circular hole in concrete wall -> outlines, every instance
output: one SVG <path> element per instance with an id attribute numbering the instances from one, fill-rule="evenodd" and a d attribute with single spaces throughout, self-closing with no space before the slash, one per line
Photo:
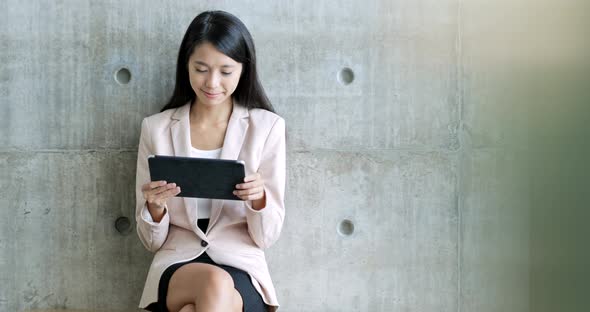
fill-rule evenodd
<path id="1" fill-rule="evenodd" d="M 118 232 L 122 234 L 127 234 L 130 230 L 131 229 L 131 225 L 130 220 L 126 217 L 119 217 L 116 221 L 115 223 L 115 227 Z"/>
<path id="2" fill-rule="evenodd" d="M 115 80 L 120 84 L 128 84 L 131 79 L 131 75 L 130 71 L 126 68 L 120 68 L 115 74 Z"/>
<path id="3" fill-rule="evenodd" d="M 348 85 L 353 82 L 354 78 L 354 72 L 349 68 L 344 68 L 338 72 L 338 81 L 343 85 Z"/>
<path id="4" fill-rule="evenodd" d="M 344 220 L 343 220 L 339 223 L 337 231 L 342 236 L 349 236 L 353 234 L 354 230 L 354 225 L 352 221 L 347 219 L 346 219 Z"/>

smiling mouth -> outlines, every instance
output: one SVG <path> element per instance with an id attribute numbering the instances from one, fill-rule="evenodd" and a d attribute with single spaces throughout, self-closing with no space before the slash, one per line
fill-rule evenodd
<path id="1" fill-rule="evenodd" d="M 207 95 L 212 96 L 216 96 L 222 94 L 221 92 L 219 93 L 211 93 L 201 90 Z"/>

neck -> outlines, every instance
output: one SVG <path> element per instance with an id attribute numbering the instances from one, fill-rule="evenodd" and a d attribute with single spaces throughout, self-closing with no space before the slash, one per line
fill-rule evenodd
<path id="1" fill-rule="evenodd" d="M 190 111 L 190 123 L 203 127 L 214 127 L 228 122 L 230 117 L 233 110 L 233 102 L 231 98 L 226 101 L 220 104 L 212 106 L 204 104 L 197 99 L 191 106 Z"/>

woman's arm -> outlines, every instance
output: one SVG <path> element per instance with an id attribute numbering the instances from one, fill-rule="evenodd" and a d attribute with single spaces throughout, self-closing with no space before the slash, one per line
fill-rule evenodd
<path id="1" fill-rule="evenodd" d="M 286 168 L 286 157 L 285 124 L 284 119 L 278 118 L 275 122 L 271 130 L 264 146 L 258 171 L 264 183 L 264 207 L 252 207 L 252 201 L 244 201 L 248 211 L 246 214 L 249 234 L 257 245 L 261 248 L 269 248 L 279 237 L 283 226 L 285 211 L 284 201 Z"/>
<path id="2" fill-rule="evenodd" d="M 156 215 L 152 215 L 148 209 L 146 200 L 143 195 L 142 186 L 150 181 L 149 168 L 147 158 L 153 151 L 151 140 L 149 136 L 147 119 L 142 120 L 140 140 L 138 148 L 136 179 L 136 214 L 137 232 L 140 239 L 145 248 L 153 252 L 157 251 L 163 244 L 167 237 L 169 226 L 169 215 L 166 207 Z M 154 219 L 158 220 L 160 222 L 154 222 Z"/>

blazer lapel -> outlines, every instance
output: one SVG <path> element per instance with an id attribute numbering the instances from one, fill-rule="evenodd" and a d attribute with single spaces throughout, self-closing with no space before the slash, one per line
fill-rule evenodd
<path id="1" fill-rule="evenodd" d="M 175 112 L 170 118 L 174 120 L 170 128 L 172 141 L 174 150 L 174 156 L 180 156 L 189 157 L 189 153 L 191 144 L 190 135 L 190 124 L 189 117 L 190 107 L 190 103 L 188 103 L 183 106 L 177 108 Z"/>
<path id="2" fill-rule="evenodd" d="M 245 137 L 248 127 L 248 120 L 249 114 L 248 109 L 242 106 L 238 105 L 234 99 L 233 109 L 226 131 L 220 158 L 222 159 L 237 160 L 239 156 Z M 221 212 L 224 200 L 220 199 L 212 199 L 212 208 L 209 229 L 217 222 Z"/>
<path id="3" fill-rule="evenodd" d="M 190 157 L 190 147 L 192 146 L 190 136 L 190 122 L 189 118 L 190 108 L 190 102 L 183 106 L 178 108 L 171 118 L 174 120 L 170 128 L 174 152 L 174 156 Z M 200 231 L 197 225 L 198 216 L 197 215 L 198 208 L 197 207 L 198 203 L 196 198 L 187 197 L 183 197 L 187 217 L 192 227 L 198 231 Z"/>

